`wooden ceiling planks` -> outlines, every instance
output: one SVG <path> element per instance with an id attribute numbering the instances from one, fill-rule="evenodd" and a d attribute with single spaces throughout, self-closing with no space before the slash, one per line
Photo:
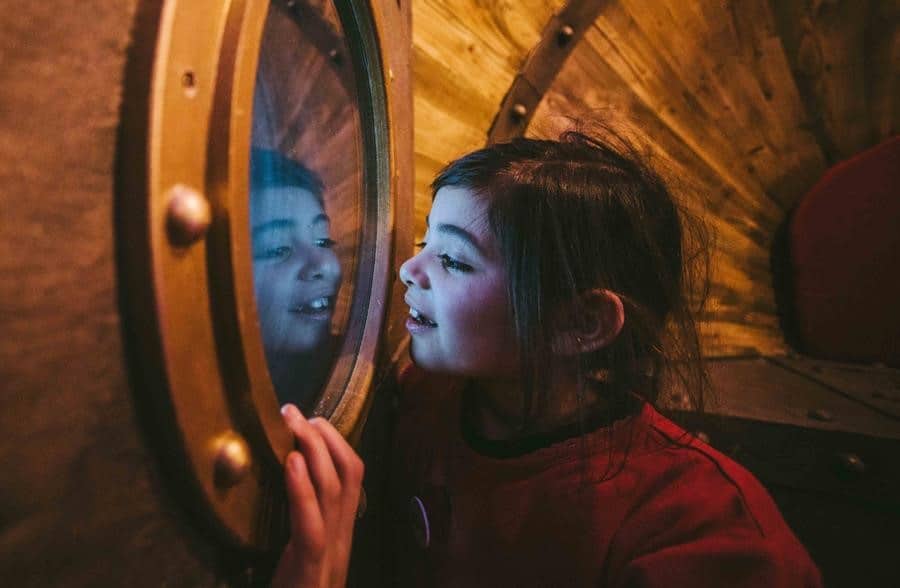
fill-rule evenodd
<path id="1" fill-rule="evenodd" d="M 706 306 L 701 317 L 705 353 L 716 356 L 755 353 L 780 353 L 786 350 L 777 319 L 768 260 L 772 236 L 794 194 L 767 195 L 766 190 L 786 185 L 776 172 L 766 176 L 747 170 L 740 182 L 722 170 L 744 169 L 747 158 L 743 150 L 767 151 L 757 166 L 793 164 L 793 169 L 783 173 L 810 183 L 823 171 L 823 159 L 813 136 L 792 119 L 790 129 L 770 101 L 777 95 L 803 120 L 804 111 L 796 89 L 769 90 L 775 72 L 767 71 L 768 78 L 760 79 L 758 39 L 772 39 L 772 18 L 763 21 L 768 27 L 764 32 L 737 34 L 733 23 L 712 31 L 702 19 L 716 16 L 681 9 L 673 3 L 653 14 L 628 14 L 624 2 L 609 7 L 569 58 L 536 112 L 529 135 L 553 136 L 569 123 L 552 120 L 559 113 L 586 115 L 588 126 L 591 118 L 614 112 L 612 123 L 624 116 L 644 134 L 643 144 L 656 156 L 657 164 L 679 191 L 686 209 L 701 218 L 715 236 L 710 254 L 711 282 Z M 716 44 L 728 46 L 715 58 L 697 57 L 696 52 L 712 51 Z M 727 78 L 728 69 L 743 69 L 742 79 L 735 82 Z M 782 53 L 780 76 L 791 76 Z M 748 125 L 756 136 L 735 137 Z M 756 129 L 761 126 L 779 127 L 769 134 Z M 797 165 L 797 153 L 808 154 Z M 740 61 L 749 57 L 752 66 Z M 627 5 L 637 12 L 643 7 Z M 746 14 L 740 20 L 746 28 Z"/>
<path id="2" fill-rule="evenodd" d="M 428 186 L 434 176 L 446 163 L 467 152 L 484 146 L 486 133 L 512 81 L 532 47 L 539 41 L 542 29 L 555 12 L 564 4 L 563 0 L 481 0 L 413 0 L 414 21 L 413 34 L 416 186 L 415 201 L 415 233 L 419 238 L 424 232 L 424 218 L 430 206 L 431 196 Z"/>
<path id="3" fill-rule="evenodd" d="M 900 104 L 898 85 L 900 0 L 858 2 L 754 0 L 725 3 L 718 0 L 612 0 L 573 51 L 535 113 L 527 135 L 554 136 L 572 124 L 560 115 L 604 118 L 604 111 L 627 117 L 648 136 L 645 142 L 683 197 L 685 208 L 705 221 L 715 234 L 709 299 L 702 317 L 705 349 L 709 355 L 776 354 L 787 350 L 778 323 L 769 260 L 774 233 L 797 200 L 831 163 L 897 133 Z M 428 185 L 436 172 L 451 159 L 482 145 L 502 99 L 549 19 L 565 4 L 562 0 L 515 3 L 468 0 L 415 0 L 414 7 L 416 186 L 416 234 L 421 236 L 430 200 Z"/>
<path id="4" fill-rule="evenodd" d="M 814 114 L 813 125 L 830 164 L 845 159 L 896 132 L 898 58 L 897 35 L 899 6 L 896 0 L 860 0 L 856 2 L 779 2 L 770 0 L 778 29 L 801 93 Z"/>
<path id="5" fill-rule="evenodd" d="M 555 137 L 569 123 L 553 113 L 576 113 L 588 106 L 623 114 L 646 134 L 643 143 L 653 154 L 652 162 L 666 176 L 686 210 L 701 218 L 714 237 L 709 257 L 710 271 L 710 289 L 700 319 L 705 353 L 717 356 L 747 354 L 752 346 L 747 342 L 756 341 L 755 352 L 781 353 L 785 348 L 775 314 L 768 260 L 768 248 L 759 241 L 758 228 L 746 229 L 747 214 L 729 206 L 728 196 L 732 192 L 713 171 L 625 87 L 599 83 L 592 85 L 590 91 L 582 93 L 584 72 L 604 66 L 586 52 L 573 55 L 559 75 L 556 82 L 534 116 L 543 129 L 530 128 L 529 136 Z M 724 214 L 715 210 L 724 208 Z"/>

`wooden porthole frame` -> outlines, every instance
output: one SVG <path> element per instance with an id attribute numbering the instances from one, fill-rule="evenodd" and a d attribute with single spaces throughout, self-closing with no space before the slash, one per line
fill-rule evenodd
<path id="1" fill-rule="evenodd" d="M 269 0 L 149 0 L 139 3 L 128 64 L 117 158 L 116 242 L 125 334 L 137 406 L 149 435 L 163 457 L 163 469 L 205 524 L 232 546 L 263 551 L 283 539 L 287 517 L 281 497 L 281 465 L 294 443 L 281 419 L 266 364 L 255 310 L 250 249 L 248 185 L 253 88 Z M 388 299 L 396 201 L 412 195 L 398 195 L 394 172 L 398 153 L 405 158 L 387 122 L 407 115 L 402 96 L 394 103 L 389 86 L 393 79 L 390 58 L 379 35 L 393 23 L 381 0 L 334 0 L 348 43 L 356 79 L 364 146 L 362 222 L 351 310 L 342 348 L 314 413 L 328 417 L 345 436 L 355 437 L 364 423 Z"/>

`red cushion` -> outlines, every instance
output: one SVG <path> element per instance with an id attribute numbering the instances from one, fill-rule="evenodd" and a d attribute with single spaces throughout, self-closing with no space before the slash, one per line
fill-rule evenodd
<path id="1" fill-rule="evenodd" d="M 804 352 L 829 359 L 851 361 L 882 362 L 889 365 L 900 366 L 900 135 L 831 168 L 803 198 L 794 213 L 789 228 L 789 247 L 793 271 L 794 329 Z"/>

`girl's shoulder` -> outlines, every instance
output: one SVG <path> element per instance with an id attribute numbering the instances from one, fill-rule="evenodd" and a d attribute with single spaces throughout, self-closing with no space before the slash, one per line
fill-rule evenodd
<path id="1" fill-rule="evenodd" d="M 772 498 L 760 482 L 746 468 L 647 405 L 640 416 L 646 431 L 646 440 L 641 451 L 636 451 L 630 467 L 645 469 L 649 484 L 657 489 L 646 498 L 666 503 L 676 503 L 687 512 L 696 509 L 707 512 L 722 501 L 728 502 L 728 509 L 752 529 L 763 535 L 787 528 Z M 659 485 L 652 483 L 654 476 L 666 479 L 672 483 Z"/>
<path id="2" fill-rule="evenodd" d="M 641 449 L 629 457 L 623 471 L 633 481 L 634 498 L 617 534 L 617 550 L 628 559 L 628 567 L 643 574 L 653 574 L 667 566 L 673 571 L 683 566 L 686 574 L 693 558 L 701 556 L 710 575 L 720 574 L 721 585 L 758 585 L 762 584 L 725 582 L 728 572 L 743 565 L 754 571 L 756 581 L 773 580 L 776 585 L 819 586 L 821 581 L 815 566 L 804 548 L 783 518 L 777 506 L 765 488 L 747 469 L 648 406 L 642 411 L 640 419 L 646 430 L 646 441 Z M 786 578 L 793 579 L 787 584 L 778 584 Z"/>

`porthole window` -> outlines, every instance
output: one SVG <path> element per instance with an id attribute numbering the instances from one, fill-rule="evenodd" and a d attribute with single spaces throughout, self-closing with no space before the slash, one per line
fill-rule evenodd
<path id="1" fill-rule="evenodd" d="M 147 412 L 150 434 L 157 437 L 166 468 L 214 531 L 237 546 L 263 550 L 284 534 L 286 514 L 280 502 L 281 464 L 293 441 L 280 418 L 279 405 L 292 401 L 308 413 L 328 417 L 345 436 L 357 434 L 364 417 L 386 314 L 392 268 L 393 217 L 396 207 L 409 208 L 411 184 L 401 189 L 392 170 L 398 158 L 411 159 L 411 144 L 395 141 L 387 121 L 410 124 L 407 72 L 390 66 L 409 63 L 393 31 L 408 31 L 397 4 L 386 0 L 249 0 L 242 2 L 145 3 L 140 12 L 126 85 L 123 138 L 120 143 L 117 224 L 126 333 L 140 409 Z M 390 88 L 397 76 L 404 82 L 399 91 Z"/>

